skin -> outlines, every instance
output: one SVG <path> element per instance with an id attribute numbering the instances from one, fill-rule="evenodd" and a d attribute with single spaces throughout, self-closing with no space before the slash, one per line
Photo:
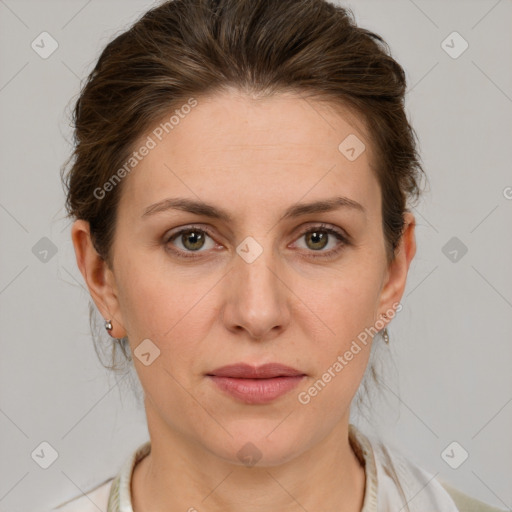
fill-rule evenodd
<path id="1" fill-rule="evenodd" d="M 405 214 L 406 228 L 394 260 L 389 265 L 386 259 L 379 184 L 372 169 L 371 143 L 361 122 L 347 110 L 288 93 L 258 100 L 233 90 L 198 99 L 198 105 L 124 178 L 113 248 L 113 268 L 109 268 L 92 247 L 87 221 L 77 220 L 71 229 L 78 265 L 101 314 L 113 323 L 112 337 L 128 336 L 132 351 L 148 337 L 161 353 L 148 367 L 134 356 L 134 364 L 145 394 L 145 408 L 153 451 L 135 467 L 132 486 L 134 512 L 195 509 L 202 511 L 296 511 L 311 510 L 357 512 L 362 508 L 366 473 L 348 443 L 349 408 L 367 366 L 372 340 L 306 406 L 298 402 L 297 393 L 308 389 L 347 350 L 356 337 L 400 301 L 405 288 L 408 269 L 416 250 L 413 214 Z M 266 405 L 246 405 L 219 390 L 205 374 L 223 365 L 244 361 L 250 364 L 281 362 L 307 374 L 297 388 Z M 204 201 L 226 210 L 234 219 L 230 223 L 185 211 L 171 210 L 141 217 L 147 207 L 170 196 Z M 344 208 L 280 220 L 286 207 L 324 199 L 342 195 L 360 203 L 367 212 Z M 345 245 L 331 234 L 326 246 L 302 232 L 321 223 L 347 232 L 352 241 Z M 347 135 L 355 133 L 367 148 L 355 161 L 349 161 L 337 148 Z M 235 250 L 248 235 L 254 238 L 264 251 L 251 263 L 245 262 Z M 181 227 L 210 228 L 203 245 L 180 236 L 169 242 L 168 238 Z M 236 454 L 249 441 L 261 452 L 261 459 L 252 467 L 245 467 Z M 198 258 L 180 258 L 168 248 L 184 252 Z M 342 248 L 336 255 L 324 256 L 337 246 Z"/>

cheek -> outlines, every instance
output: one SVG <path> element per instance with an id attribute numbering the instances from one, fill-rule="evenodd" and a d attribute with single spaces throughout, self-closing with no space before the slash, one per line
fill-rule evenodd
<path id="1" fill-rule="evenodd" d="M 153 336 L 160 337 L 162 333 L 171 329 L 176 317 L 181 317 L 185 313 L 183 301 L 183 290 L 174 276 L 165 273 L 157 262 L 151 260 L 143 254 L 138 254 L 134 251 L 129 257 L 119 258 L 118 266 L 119 274 L 119 303 L 129 335 L 149 337 Z"/>
<path id="2" fill-rule="evenodd" d="M 373 317 L 371 313 L 375 303 L 375 297 L 369 289 L 365 294 L 360 287 L 353 290 L 349 287 L 327 296 L 316 305 L 316 313 L 332 331 L 326 337 L 325 328 L 312 339 L 312 343 L 309 347 L 309 357 L 313 371 L 310 377 L 301 388 L 296 398 L 305 413 L 311 418 L 322 419 L 326 426 L 341 419 L 348 409 L 361 382 L 369 360 L 372 342 L 372 333 L 369 329 L 372 325 Z"/>
<path id="3" fill-rule="evenodd" d="M 366 268 L 362 265 L 347 267 L 340 273 L 330 279 L 323 280 L 323 290 L 317 289 L 311 291 L 308 303 L 313 305 L 312 309 L 315 315 L 311 318 L 323 328 L 319 332 L 319 339 L 323 341 L 330 350 L 341 350 L 366 329 L 373 325 L 380 292 L 380 275 L 376 269 Z"/>
<path id="4" fill-rule="evenodd" d="M 352 399 L 357 390 L 367 366 L 370 354 L 376 309 L 378 303 L 380 278 L 378 268 L 365 266 L 363 261 L 347 269 L 332 279 L 324 281 L 324 291 L 320 294 L 318 289 L 312 290 L 308 302 L 314 305 L 309 332 L 316 332 L 312 340 L 310 356 L 316 373 L 303 390 L 307 394 L 302 396 L 316 413 L 326 418 L 331 414 L 340 414 L 343 409 Z"/>
<path id="5" fill-rule="evenodd" d="M 168 368 L 172 370 L 190 366 L 197 357 L 198 341 L 206 337 L 210 325 L 216 314 L 213 289 L 215 279 L 200 279 L 174 272 L 170 273 L 168 267 L 165 272 L 155 266 L 136 265 L 135 261 L 124 268 L 123 276 L 127 276 L 120 287 L 119 302 L 132 350 L 144 339 L 150 339 L 158 348 Z M 148 269 L 141 273 L 140 268 Z"/>

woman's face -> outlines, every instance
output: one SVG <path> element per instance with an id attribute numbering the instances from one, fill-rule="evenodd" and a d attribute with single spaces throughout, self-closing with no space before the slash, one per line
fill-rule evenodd
<path id="1" fill-rule="evenodd" d="M 376 325 L 381 313 L 391 313 L 402 296 L 409 263 L 414 254 L 413 224 L 404 238 L 406 245 L 392 266 L 387 265 L 382 225 L 380 188 L 370 165 L 371 147 L 366 135 L 340 108 L 337 112 L 316 101 L 286 94 L 260 100 L 233 93 L 197 98 L 197 104 L 166 132 L 157 126 L 142 137 L 135 150 L 152 138 L 151 149 L 124 179 L 113 246 L 113 272 L 104 268 L 107 286 L 99 287 L 97 304 L 105 318 L 113 318 L 114 336 L 128 335 L 136 370 L 143 388 L 149 429 L 153 436 L 174 436 L 223 459 L 240 464 L 246 455 L 269 465 L 285 462 L 321 442 L 337 428 L 347 428 L 350 404 L 366 369 L 372 340 L 362 332 Z M 278 377 L 281 369 L 272 366 L 266 380 L 241 380 L 248 375 L 228 371 L 223 378 L 218 368 L 241 363 L 254 367 L 275 362 L 295 369 L 298 377 Z"/>

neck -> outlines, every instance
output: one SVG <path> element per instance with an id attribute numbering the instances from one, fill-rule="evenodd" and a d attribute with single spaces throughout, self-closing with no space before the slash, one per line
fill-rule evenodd
<path id="1" fill-rule="evenodd" d="M 351 447 L 348 434 L 348 417 L 315 446 L 283 464 L 261 467 L 245 467 L 222 459 L 165 426 L 148 413 L 148 423 L 151 441 L 151 452 L 135 466 L 131 486 L 133 512 L 156 512 L 174 510 L 209 512 L 229 512 L 242 509 L 247 512 L 266 512 L 270 510 L 289 512 L 312 510 L 360 512 L 363 505 L 365 485 L 365 470 Z"/>

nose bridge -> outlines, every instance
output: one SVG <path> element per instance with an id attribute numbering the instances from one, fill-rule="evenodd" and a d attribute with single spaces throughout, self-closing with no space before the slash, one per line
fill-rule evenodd
<path id="1" fill-rule="evenodd" d="M 286 319 L 286 308 L 285 304 L 286 296 L 285 289 L 279 278 L 279 259 L 274 253 L 271 236 L 263 237 L 257 240 L 251 236 L 247 236 L 237 247 L 237 256 L 234 262 L 234 272 L 230 285 L 231 289 L 230 298 L 232 302 L 228 307 L 234 316 L 229 321 L 246 329 L 255 337 L 261 337 L 268 331 L 278 326 L 282 326 Z"/>
<path id="2" fill-rule="evenodd" d="M 236 262 L 238 278 L 237 282 L 243 289 L 249 293 L 249 297 L 253 300 L 258 299 L 267 301 L 275 301 L 278 293 L 277 287 L 279 281 L 276 276 L 276 267 L 278 267 L 278 261 L 274 254 L 271 236 L 259 237 L 257 241 L 253 236 L 247 236 L 237 247 L 237 254 L 239 259 Z"/>

